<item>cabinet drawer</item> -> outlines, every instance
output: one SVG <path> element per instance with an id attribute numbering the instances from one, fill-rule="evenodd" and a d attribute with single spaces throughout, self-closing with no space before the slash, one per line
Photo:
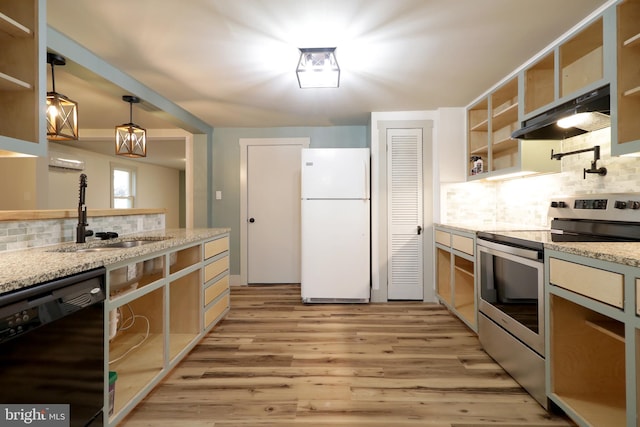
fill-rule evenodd
<path id="1" fill-rule="evenodd" d="M 221 294 L 227 289 L 229 288 L 229 277 L 230 276 L 226 275 L 213 284 L 205 289 L 205 294 L 204 303 L 205 307 L 208 304 Z"/>
<path id="2" fill-rule="evenodd" d="M 229 268 L 229 256 L 224 257 L 219 259 L 205 266 L 205 283 L 215 277 Z"/>
<path id="3" fill-rule="evenodd" d="M 550 282 L 555 285 L 619 308 L 623 308 L 624 294 L 624 278 L 622 274 L 612 272 L 600 269 L 553 258 L 550 258 L 549 270 L 550 274 Z"/>
<path id="4" fill-rule="evenodd" d="M 452 247 L 455 249 L 470 255 L 474 255 L 474 239 L 466 237 L 453 234 L 452 237 Z"/>
<path id="5" fill-rule="evenodd" d="M 205 260 L 219 254 L 229 249 L 229 237 L 226 237 L 218 239 L 205 243 Z"/>
<path id="6" fill-rule="evenodd" d="M 436 230 L 435 233 L 435 241 L 440 244 L 444 245 L 448 247 L 451 245 L 451 234 L 447 232 Z"/>
<path id="7" fill-rule="evenodd" d="M 229 294 L 226 294 L 217 302 L 205 311 L 205 318 L 204 320 L 205 328 L 210 326 L 229 306 Z"/>

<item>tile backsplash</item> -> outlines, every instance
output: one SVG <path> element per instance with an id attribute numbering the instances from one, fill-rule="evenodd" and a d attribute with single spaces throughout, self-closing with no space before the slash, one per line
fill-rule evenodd
<path id="1" fill-rule="evenodd" d="M 547 215 L 549 201 L 554 195 L 629 192 L 640 192 L 640 157 L 611 157 L 610 127 L 561 141 L 562 152 L 573 151 L 600 145 L 600 159 L 596 165 L 607 167 L 607 176 L 588 174 L 583 180 L 583 168 L 589 168 L 593 159 L 593 151 L 564 157 L 561 161 L 561 173 L 501 181 L 478 181 L 443 185 L 441 189 L 441 212 L 440 223 L 457 223 L 480 222 L 489 224 L 493 222 L 520 224 L 535 226 L 549 226 Z"/>
<path id="2" fill-rule="evenodd" d="M 0 221 L 0 252 L 5 251 L 37 247 L 75 241 L 77 218 L 28 220 L 22 221 Z M 125 235 L 139 232 L 161 230 L 165 229 L 165 214 L 146 214 L 142 215 L 128 215 L 97 217 L 89 217 L 89 228 L 95 232 L 104 231 L 112 231 L 121 235 Z"/>

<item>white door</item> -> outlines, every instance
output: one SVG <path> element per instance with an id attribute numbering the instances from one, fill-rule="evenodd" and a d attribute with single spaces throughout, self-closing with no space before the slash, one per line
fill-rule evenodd
<path id="1" fill-rule="evenodd" d="M 388 300 L 424 300 L 423 274 L 423 223 L 422 134 L 422 129 L 388 129 L 387 134 L 387 186 L 389 234 L 388 239 Z"/>
<path id="2" fill-rule="evenodd" d="M 247 283 L 300 283 L 300 183 L 301 145 L 267 145 L 259 146 L 249 145 L 247 149 L 247 224 Z"/>

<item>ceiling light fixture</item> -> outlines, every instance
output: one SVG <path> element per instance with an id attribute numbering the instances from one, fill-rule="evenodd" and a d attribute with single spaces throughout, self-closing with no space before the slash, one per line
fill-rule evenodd
<path id="1" fill-rule="evenodd" d="M 133 123 L 132 116 L 132 107 L 134 103 L 139 103 L 140 99 L 138 97 L 127 95 L 123 95 L 122 99 L 130 104 L 130 122 L 115 127 L 116 137 L 116 155 L 133 158 L 146 157 L 146 130 L 143 128 Z"/>
<path id="2" fill-rule="evenodd" d="M 47 140 L 54 141 L 78 140 L 77 114 L 78 104 L 65 96 L 56 92 L 55 83 L 54 66 L 58 65 L 62 66 L 66 65 L 66 61 L 64 57 L 53 53 L 47 52 L 47 63 L 51 65 L 51 71 L 52 91 L 47 93 L 46 99 L 47 109 Z"/>
<path id="3" fill-rule="evenodd" d="M 336 47 L 332 48 L 300 48 L 301 53 L 296 72 L 300 88 L 335 88 L 339 87 L 340 71 L 335 55 Z"/>

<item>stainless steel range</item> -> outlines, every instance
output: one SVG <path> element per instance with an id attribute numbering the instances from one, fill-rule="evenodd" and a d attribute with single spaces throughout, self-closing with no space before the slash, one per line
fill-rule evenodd
<path id="1" fill-rule="evenodd" d="M 478 232 L 477 237 L 479 264 L 479 338 L 485 350 L 544 407 L 548 406 L 545 390 L 544 359 L 544 244 L 551 242 L 565 242 L 640 241 L 640 193 L 616 193 L 553 197 L 547 214 L 551 220 L 551 230 L 528 230 L 494 231 Z"/>

